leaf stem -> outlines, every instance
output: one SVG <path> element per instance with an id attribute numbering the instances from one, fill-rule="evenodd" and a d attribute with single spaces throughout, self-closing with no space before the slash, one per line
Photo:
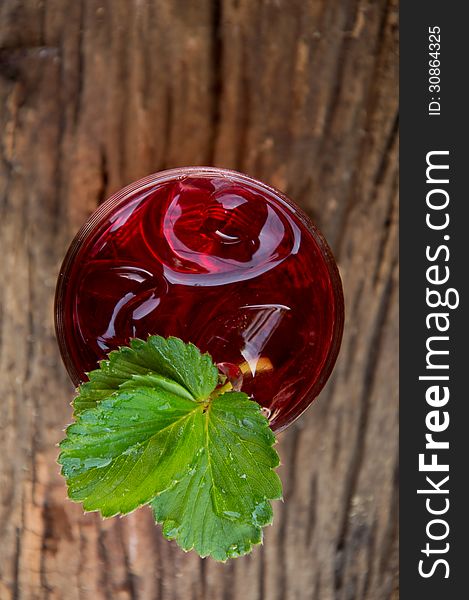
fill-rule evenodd
<path id="1" fill-rule="evenodd" d="M 232 386 L 231 382 L 227 382 L 227 383 L 220 387 L 215 389 L 210 395 L 208 399 L 212 400 L 220 395 L 233 390 L 233 386 Z"/>

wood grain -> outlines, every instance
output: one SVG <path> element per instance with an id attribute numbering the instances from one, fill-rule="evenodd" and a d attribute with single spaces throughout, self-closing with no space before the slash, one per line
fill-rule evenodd
<path id="1" fill-rule="evenodd" d="M 0 429 L 0 599 L 5 600 L 195 599 L 246 600 L 385 600 L 397 597 L 397 65 L 397 0 L 0 0 L 0 282 Z M 66 501 L 65 486 L 58 473 L 55 445 L 70 417 L 71 386 L 60 361 L 53 330 L 53 292 L 61 259 L 78 226 L 106 196 L 133 180 L 160 169 L 189 164 L 211 164 L 238 169 L 274 185 L 291 195 L 318 223 L 334 248 L 344 282 L 347 317 L 343 346 L 335 372 L 320 398 L 299 421 L 282 435 L 279 447 L 286 502 L 275 505 L 275 523 L 253 555 L 222 565 L 182 553 L 174 544 L 164 541 L 145 508 L 127 518 L 103 521 Z"/>

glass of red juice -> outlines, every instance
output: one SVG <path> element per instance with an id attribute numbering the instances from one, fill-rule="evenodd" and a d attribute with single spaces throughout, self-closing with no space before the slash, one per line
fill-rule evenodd
<path id="1" fill-rule="evenodd" d="M 156 173 L 132 184 L 113 195 L 94 212 L 75 237 L 62 264 L 58 280 L 55 305 L 56 332 L 63 360 L 71 378 L 76 385 L 86 380 L 88 375 L 109 352 L 137 337 L 145 340 L 148 335 L 176 336 L 209 352 L 222 371 L 263 407 L 274 431 L 280 431 L 293 422 L 321 391 L 334 366 L 342 337 L 344 314 L 342 287 L 336 263 L 324 238 L 305 213 L 282 193 L 267 185 L 240 173 L 212 167 L 187 167 Z"/>

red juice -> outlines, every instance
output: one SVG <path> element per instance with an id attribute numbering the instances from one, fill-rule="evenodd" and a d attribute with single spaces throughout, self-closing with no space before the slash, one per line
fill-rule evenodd
<path id="1" fill-rule="evenodd" d="M 274 430 L 283 429 L 301 414 L 322 389 L 334 365 L 340 344 L 343 325 L 343 301 L 341 283 L 333 257 L 324 239 L 305 214 L 281 193 L 253 179 L 239 173 L 214 168 L 192 167 L 158 173 L 124 188 L 99 207 L 75 238 L 64 261 L 59 277 L 56 299 L 56 329 L 62 355 L 68 371 L 75 385 L 86 380 L 86 372 L 95 369 L 99 360 L 134 337 L 145 339 L 150 334 L 179 337 L 210 353 L 225 374 L 232 375 L 238 385 L 263 407 Z"/>

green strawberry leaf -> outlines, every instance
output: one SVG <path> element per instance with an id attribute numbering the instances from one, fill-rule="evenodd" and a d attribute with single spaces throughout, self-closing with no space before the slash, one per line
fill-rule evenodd
<path id="1" fill-rule="evenodd" d="M 164 537 L 169 540 L 175 540 L 184 551 L 189 551 L 193 549 L 202 557 L 211 556 L 218 561 L 224 561 L 250 552 L 253 545 L 261 543 L 262 539 L 262 532 L 260 527 L 251 523 L 220 516 L 215 512 L 210 491 L 211 482 L 208 465 L 207 454 L 203 453 L 193 474 L 186 476 L 182 481 L 153 500 L 152 506 L 156 522 L 162 523 L 162 529 Z"/>
<path id="2" fill-rule="evenodd" d="M 82 503 L 86 511 L 100 511 L 104 517 L 128 513 L 142 505 L 151 503 L 156 521 L 162 524 L 165 537 L 175 540 L 185 550 L 195 549 L 200 555 L 222 560 L 247 553 L 262 540 L 262 527 L 272 522 L 271 500 L 281 498 L 281 483 L 274 470 L 279 464 L 278 454 L 274 449 L 275 437 L 258 405 L 245 394 L 217 389 L 218 372 L 209 355 L 204 355 L 194 346 L 175 338 L 164 339 L 158 336 L 150 336 L 147 341 L 133 340 L 130 346 L 111 353 L 108 360 L 101 362 L 99 369 L 90 373 L 90 381 L 82 385 L 74 402 L 76 421 L 67 428 L 58 461 L 67 482 L 70 499 Z"/>
<path id="3" fill-rule="evenodd" d="M 139 389 L 119 391 L 101 402 L 96 408 L 85 410 L 77 417 L 77 422 L 69 426 L 66 431 L 67 436 L 60 444 L 61 452 L 58 460 L 68 484 L 69 497 L 73 500 L 82 502 L 86 511 L 100 510 L 104 517 L 127 513 L 148 502 L 159 492 L 165 490 L 186 474 L 200 445 L 200 424 L 196 427 L 196 420 L 201 421 L 202 414 L 198 403 L 155 388 L 143 387 Z"/>
<path id="4" fill-rule="evenodd" d="M 79 414 L 82 410 L 95 407 L 101 401 L 116 391 L 123 384 L 136 377 L 153 374 L 156 378 L 160 377 L 161 387 L 180 395 L 195 399 L 202 399 L 208 397 L 218 383 L 218 371 L 208 354 L 201 354 L 198 348 L 192 344 L 186 344 L 178 338 L 170 337 L 166 339 L 156 335 L 148 337 L 147 341 L 132 339 L 129 347 L 123 347 L 109 353 L 108 359 L 100 362 L 100 368 L 88 373 L 89 381 L 82 384 L 79 389 L 79 394 L 74 401 L 75 414 Z M 167 386 L 177 386 L 176 390 Z"/>
<path id="5" fill-rule="evenodd" d="M 279 463 L 278 455 L 272 446 L 275 438 L 257 404 L 251 401 L 246 394 L 233 392 L 224 394 L 214 399 L 204 413 L 204 441 L 195 463 L 184 478 L 173 487 L 157 496 L 152 503 L 155 520 L 163 524 L 163 533 L 166 538 L 173 539 L 186 551 L 195 549 L 201 557 L 210 556 L 221 561 L 250 552 L 252 545 L 262 542 L 262 527 L 272 522 L 272 509 L 269 500 L 281 498 L 282 492 L 280 480 L 273 470 Z"/>

